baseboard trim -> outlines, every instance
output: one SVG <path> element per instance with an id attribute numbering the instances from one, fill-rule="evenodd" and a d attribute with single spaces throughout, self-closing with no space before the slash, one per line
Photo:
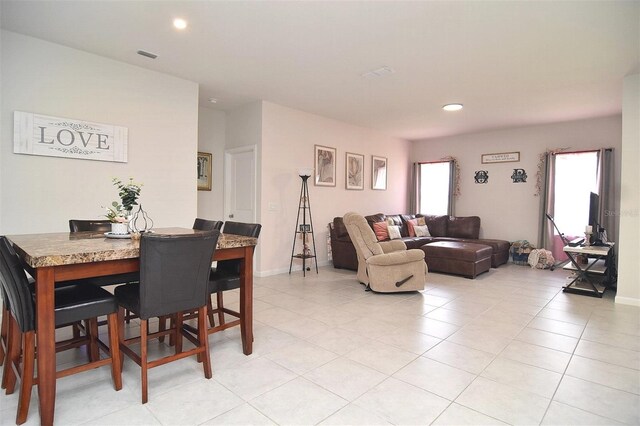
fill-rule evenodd
<path id="1" fill-rule="evenodd" d="M 282 274 L 290 272 L 287 266 L 286 268 L 277 269 L 264 271 L 257 271 L 253 274 L 258 277 L 264 277 Z M 331 265 L 333 262 L 326 260 L 324 261 L 318 261 L 317 265 L 320 267 Z M 291 272 L 302 272 L 302 265 L 294 265 Z M 315 269 L 312 261 L 311 264 L 306 265 Z"/>
<path id="2" fill-rule="evenodd" d="M 636 306 L 640 307 L 640 299 L 626 297 L 616 296 L 615 299 L 615 303 L 626 305 Z"/>

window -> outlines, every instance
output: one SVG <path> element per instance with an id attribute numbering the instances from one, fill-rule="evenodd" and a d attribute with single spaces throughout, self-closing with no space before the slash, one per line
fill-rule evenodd
<path id="1" fill-rule="evenodd" d="M 445 215 L 450 214 L 451 176 L 453 162 L 448 161 L 441 162 L 419 163 L 418 174 L 418 189 L 418 212 L 430 215 Z"/>
<path id="2" fill-rule="evenodd" d="M 588 223 L 590 192 L 597 192 L 597 181 L 598 151 L 569 153 L 556 153 L 555 170 L 555 187 L 554 218 L 559 229 L 568 236 L 575 237 L 584 236 L 585 227 Z"/>

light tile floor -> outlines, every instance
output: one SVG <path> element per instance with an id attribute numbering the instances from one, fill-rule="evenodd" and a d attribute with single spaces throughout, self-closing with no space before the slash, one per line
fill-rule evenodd
<path id="1" fill-rule="evenodd" d="M 107 367 L 58 380 L 56 424 L 112 425 L 317 424 L 329 425 L 420 424 L 454 425 L 463 424 L 640 424 L 640 308 L 614 304 L 611 291 L 602 299 L 561 293 L 567 275 L 563 270 L 541 271 L 508 263 L 473 280 L 430 272 L 425 292 L 405 294 L 377 294 L 364 291 L 352 272 L 325 267 L 303 279 L 301 272 L 255 279 L 255 342 L 252 356 L 242 355 L 238 328 L 210 336 L 213 379 L 205 380 L 200 363 L 186 359 L 149 371 L 150 402 L 141 406 L 139 368 L 129 360 L 125 362 L 123 390 L 114 392 Z M 0 424 L 14 424 L 17 394 L 0 397 Z M 68 364 L 84 358 L 80 351 L 59 354 L 58 364 Z M 28 424 L 38 424 L 37 395 L 34 390 Z M 156 355 L 171 351 L 165 344 L 153 343 L 150 351 Z M 238 293 L 231 293 L 224 298 L 233 306 Z M 126 333 L 138 332 L 135 320 Z"/>

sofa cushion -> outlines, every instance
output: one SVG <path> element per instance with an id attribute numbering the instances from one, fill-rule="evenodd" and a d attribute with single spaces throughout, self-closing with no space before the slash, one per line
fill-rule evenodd
<path id="1" fill-rule="evenodd" d="M 418 249 L 422 247 L 424 245 L 431 242 L 433 242 L 436 240 L 432 237 L 404 237 L 406 238 L 402 238 L 402 240 L 405 244 L 408 250 L 409 249 Z"/>
<path id="2" fill-rule="evenodd" d="M 477 216 L 470 216 L 468 217 L 449 217 L 447 229 L 447 237 L 470 239 L 479 239 L 480 223 L 480 218 Z"/>
<path id="3" fill-rule="evenodd" d="M 370 227 L 373 229 L 373 223 L 386 221 L 386 217 L 385 214 L 381 213 L 377 213 L 377 214 L 366 216 L 365 217 Z"/>
<path id="4" fill-rule="evenodd" d="M 350 240 L 345 224 L 344 226 L 343 218 L 341 217 L 335 217 L 333 221 L 333 225 L 335 234 L 339 239 L 348 239 Z"/>
<path id="5" fill-rule="evenodd" d="M 414 229 L 415 226 L 426 226 L 426 223 L 423 217 L 415 218 L 407 220 L 406 220 L 403 215 L 403 221 L 404 219 L 407 226 L 408 234 L 409 237 L 413 237 L 417 235 Z"/>
<path id="6" fill-rule="evenodd" d="M 431 235 L 428 229 L 428 226 L 424 225 L 417 225 L 413 227 L 415 233 L 417 237 L 426 237 L 431 236 Z"/>
<path id="7" fill-rule="evenodd" d="M 419 217 L 425 217 L 425 222 L 429 229 L 430 234 L 434 237 L 438 237 L 447 236 L 447 232 L 449 217 L 445 215 L 444 216 L 430 215 L 416 215 Z"/>
<path id="8" fill-rule="evenodd" d="M 406 237 L 409 236 L 408 231 L 406 225 L 402 219 L 401 215 L 386 215 L 386 220 L 389 225 L 398 226 L 402 237 Z"/>
<path id="9" fill-rule="evenodd" d="M 396 225 L 388 225 L 387 229 L 388 231 L 389 238 L 392 240 L 401 238 L 400 229 L 400 227 Z"/>
<path id="10" fill-rule="evenodd" d="M 375 234 L 378 241 L 384 241 L 389 239 L 388 229 L 388 225 L 387 222 L 382 221 L 384 222 L 377 222 L 373 223 L 373 229 Z"/>

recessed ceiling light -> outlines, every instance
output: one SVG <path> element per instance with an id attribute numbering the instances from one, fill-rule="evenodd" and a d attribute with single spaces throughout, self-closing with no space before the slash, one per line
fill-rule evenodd
<path id="1" fill-rule="evenodd" d="M 208 100 L 209 102 L 214 104 L 218 102 L 219 101 L 215 98 L 209 98 Z"/>
<path id="2" fill-rule="evenodd" d="M 181 30 L 186 29 L 187 25 L 187 21 L 184 19 L 180 18 L 176 18 L 173 20 L 173 24 L 175 28 Z"/>
<path id="3" fill-rule="evenodd" d="M 443 110 L 448 111 L 458 111 L 462 109 L 463 107 L 463 105 L 459 103 L 454 103 L 450 104 L 447 104 L 442 107 Z"/>

